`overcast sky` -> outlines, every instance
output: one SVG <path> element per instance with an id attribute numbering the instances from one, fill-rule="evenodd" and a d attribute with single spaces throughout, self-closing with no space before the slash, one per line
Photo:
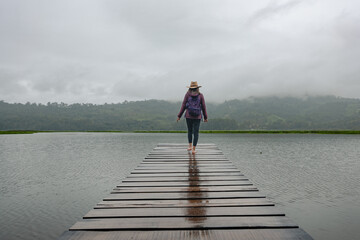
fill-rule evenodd
<path id="1" fill-rule="evenodd" d="M 0 0 L 0 99 L 9 102 L 62 102 L 115 103 L 127 100 L 160 99 L 181 101 L 191 81 L 198 81 L 207 101 L 219 102 L 236 98 L 241 99 L 251 96 L 278 96 L 335 95 L 345 97 L 360 98 L 360 0 L 258 0 L 254 1 L 234 0 L 47 0 Z"/>

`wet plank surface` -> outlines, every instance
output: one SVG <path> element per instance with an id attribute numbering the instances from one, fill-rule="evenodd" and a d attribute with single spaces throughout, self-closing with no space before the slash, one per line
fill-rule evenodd
<path id="1" fill-rule="evenodd" d="M 59 240 L 82 240 L 86 239 L 97 240 L 103 239 L 110 240 L 184 240 L 192 240 L 196 239 L 207 240 L 308 240 L 312 239 L 308 234 L 301 229 L 297 228 L 291 229 L 288 228 L 284 229 L 232 229 L 220 230 L 216 229 L 196 230 L 184 230 L 178 231 L 174 230 L 154 231 L 101 231 L 70 231 L 65 233 Z"/>
<path id="2" fill-rule="evenodd" d="M 152 200 L 175 199 L 181 199 L 185 200 L 190 199 L 188 200 L 195 199 L 219 199 L 223 198 L 227 199 L 234 198 L 265 198 L 264 195 L 257 192 L 252 191 L 246 192 L 198 192 L 193 191 L 185 193 L 170 192 L 152 193 L 124 193 L 120 192 L 118 193 L 114 192 L 108 197 L 104 198 L 104 201 L 125 200 Z"/>
<path id="3" fill-rule="evenodd" d="M 251 239 L 255 240 L 276 239 L 313 239 L 287 217 L 252 184 L 222 153 L 215 144 L 199 144 L 195 155 L 188 153 L 186 144 L 175 144 L 163 143 L 154 148 L 136 168 L 106 197 L 79 221 L 60 237 L 61 240 L 108 239 L 232 239 Z"/>
<path id="4" fill-rule="evenodd" d="M 184 169 L 148 169 L 134 170 L 130 173 L 138 174 L 147 173 L 147 174 L 152 173 L 188 173 L 190 169 L 186 168 L 182 168 Z M 217 168 L 199 168 L 197 171 L 197 172 L 202 173 L 219 173 L 236 172 L 240 172 L 240 171 L 236 169 L 232 169 L 222 168 L 221 169 Z"/>
<path id="5" fill-rule="evenodd" d="M 156 209 L 152 208 L 134 209 L 94 209 L 92 210 L 84 216 L 84 219 L 97 218 L 115 218 L 138 217 L 211 217 L 240 216 L 283 216 L 285 215 L 276 208 L 272 207 L 214 207 L 210 208 L 166 208 Z"/>
<path id="6" fill-rule="evenodd" d="M 168 182 L 166 181 L 173 182 L 179 182 L 197 181 L 201 182 L 202 181 L 235 181 L 248 180 L 246 177 L 242 176 L 225 176 L 217 177 L 219 176 L 208 177 L 201 177 L 201 179 L 200 180 L 198 176 L 176 177 L 154 177 L 150 179 L 147 177 L 141 177 L 140 175 L 140 177 L 124 179 L 122 182 L 149 182 L 147 181 L 156 182 Z"/>
<path id="7" fill-rule="evenodd" d="M 129 175 L 126 179 L 137 177 L 179 177 L 186 176 L 184 177 L 193 176 L 188 174 L 190 173 L 156 173 L 158 174 L 151 173 L 153 174 L 133 174 Z M 240 172 L 229 172 L 225 174 L 223 173 L 197 173 L 196 176 L 198 177 L 217 176 L 221 176 L 219 177 L 226 176 L 245 176 Z M 201 178 L 198 179 L 201 180 Z"/>
<path id="8" fill-rule="evenodd" d="M 179 182 L 150 182 L 152 181 L 146 182 L 124 182 L 120 185 L 118 185 L 118 187 L 122 186 L 123 187 L 132 187 L 141 186 L 146 187 L 165 186 L 169 187 L 174 186 L 180 186 L 184 187 L 189 186 L 200 186 L 198 187 L 205 186 L 246 186 L 251 185 L 253 184 L 248 181 L 244 180 L 238 181 L 199 181 Z"/>
<path id="9" fill-rule="evenodd" d="M 190 201 L 184 200 L 158 200 L 152 201 L 148 200 L 128 201 L 103 201 L 97 204 L 96 208 L 138 208 L 136 207 L 145 208 L 149 207 L 154 208 L 163 208 L 163 207 L 167 208 L 188 207 L 196 208 L 197 207 L 203 208 L 218 207 L 227 207 L 236 206 L 240 207 L 253 206 L 274 206 L 274 204 L 265 198 L 255 198 L 249 199 L 248 197 L 243 199 L 207 199 L 206 201 L 194 200 Z"/>
<path id="10" fill-rule="evenodd" d="M 118 187 L 113 189 L 112 193 L 123 192 L 143 193 L 144 192 L 177 192 L 228 192 L 249 191 L 258 191 L 258 189 L 251 185 L 249 186 L 221 186 L 201 187 L 197 186 L 175 187 L 123 187 Z"/>
<path id="11" fill-rule="evenodd" d="M 197 217 L 173 217 L 151 218 L 146 218 L 142 217 L 136 218 L 105 218 L 85 219 L 74 224 L 70 229 L 71 231 L 78 230 L 154 230 L 170 230 L 178 229 L 176 230 L 203 229 L 228 229 L 237 228 L 239 229 L 244 228 L 248 229 L 263 228 L 297 228 L 297 225 L 293 223 L 290 219 L 284 216 L 254 217 L 204 217 L 201 216 Z"/>

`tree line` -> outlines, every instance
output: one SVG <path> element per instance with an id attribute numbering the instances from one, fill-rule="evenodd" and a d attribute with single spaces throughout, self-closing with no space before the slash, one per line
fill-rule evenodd
<path id="1" fill-rule="evenodd" d="M 185 121 L 176 122 L 176 116 L 181 106 L 181 102 L 172 102 L 160 100 L 145 100 L 143 101 L 125 101 L 121 103 L 102 104 L 80 103 L 73 104 L 57 103 L 38 104 L 34 103 L 8 103 L 0 100 L 0 130 L 81 131 L 124 131 L 147 130 L 186 130 Z M 345 130 L 360 130 L 360 99 L 341 98 L 332 96 L 323 96 L 321 97 L 309 97 L 302 99 L 290 97 L 283 98 L 275 97 L 252 98 L 227 101 L 219 104 L 207 103 L 207 109 L 209 117 L 209 122 L 201 125 L 201 129 L 206 130 L 311 130 L 315 129 L 322 130 L 340 129 Z"/>

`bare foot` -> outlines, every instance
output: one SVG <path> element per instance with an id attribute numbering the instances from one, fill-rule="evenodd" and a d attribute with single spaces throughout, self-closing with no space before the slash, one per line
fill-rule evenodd
<path id="1" fill-rule="evenodd" d="M 188 146 L 187 151 L 191 151 L 192 149 L 192 145 L 189 144 L 189 148 Z"/>
<path id="2" fill-rule="evenodd" d="M 195 154 L 196 152 L 194 148 L 192 151 L 192 154 Z"/>

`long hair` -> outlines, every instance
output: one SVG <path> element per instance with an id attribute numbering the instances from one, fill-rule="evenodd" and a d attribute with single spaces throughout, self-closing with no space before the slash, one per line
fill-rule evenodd
<path id="1" fill-rule="evenodd" d="M 188 92 L 192 93 L 196 93 L 200 94 L 199 88 L 189 88 Z"/>

